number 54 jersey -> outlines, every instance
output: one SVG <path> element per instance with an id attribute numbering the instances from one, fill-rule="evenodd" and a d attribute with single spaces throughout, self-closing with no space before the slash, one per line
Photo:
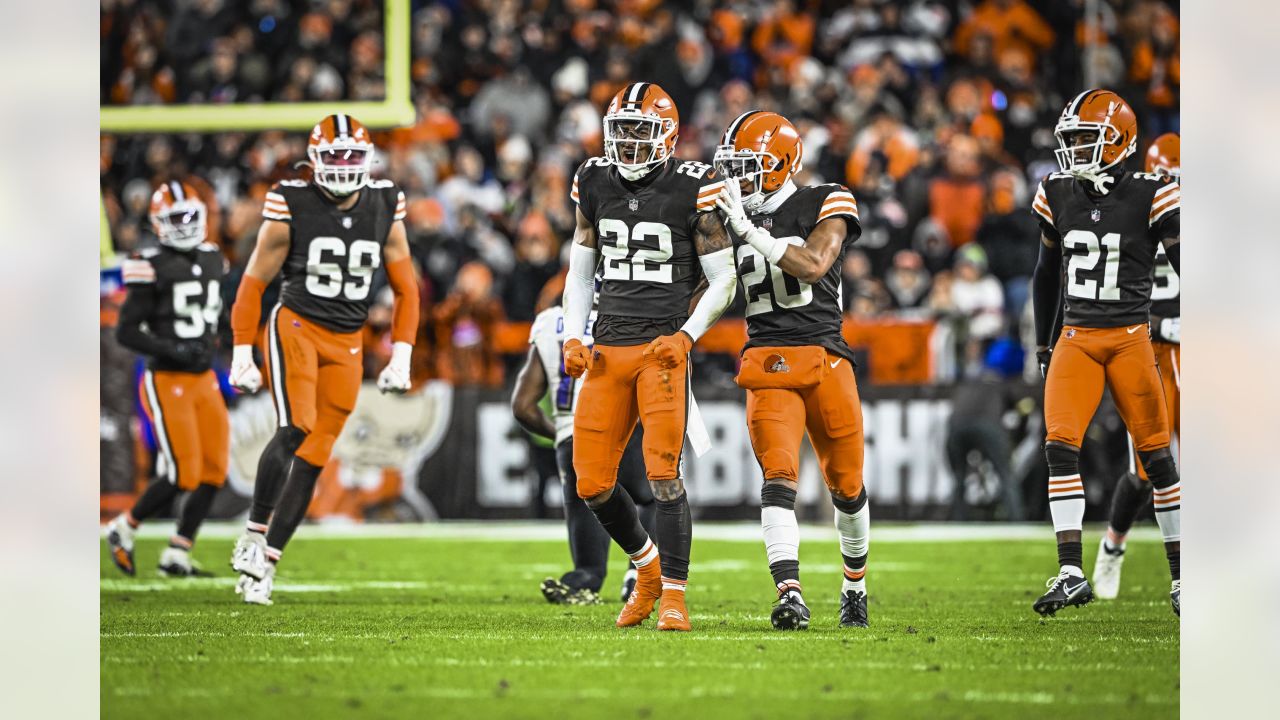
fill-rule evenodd
<path id="1" fill-rule="evenodd" d="M 1061 237 L 1064 297 L 1064 325 L 1091 328 L 1104 328 L 1145 324 L 1149 319 L 1156 256 L 1162 238 L 1180 235 L 1180 191 L 1177 181 L 1145 173 L 1121 173 L 1105 196 L 1088 192 L 1083 183 L 1066 173 L 1052 173 L 1041 182 L 1031 207 L 1042 224 Z"/>
<path id="2" fill-rule="evenodd" d="M 676 332 L 688 316 L 690 300 L 701 276 L 693 236 L 698 214 L 715 210 L 715 198 L 722 185 L 715 171 L 704 163 L 670 159 L 636 182 L 626 181 L 609 161 L 599 157 L 587 159 L 576 172 L 570 197 L 596 231 L 599 250 L 603 258 L 603 283 L 600 291 L 599 316 L 594 329 L 595 341 L 605 345 L 627 346 L 646 343 L 659 336 Z"/>
<path id="3" fill-rule="evenodd" d="M 282 305 L 303 317 L 335 332 L 350 333 L 360 330 L 367 319 L 372 279 L 382 260 L 382 251 L 393 223 L 406 217 L 405 195 L 389 180 L 373 180 L 361 190 L 355 205 L 349 210 L 341 210 L 311 183 L 291 180 L 278 183 L 267 193 L 263 210 L 264 218 L 291 224 L 291 244 L 283 269 Z"/>

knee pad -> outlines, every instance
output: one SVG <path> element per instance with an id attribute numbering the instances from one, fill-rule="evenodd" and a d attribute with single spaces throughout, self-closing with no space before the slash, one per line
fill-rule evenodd
<path id="1" fill-rule="evenodd" d="M 1049 469 L 1049 476 L 1054 477 L 1059 477 L 1078 474 L 1079 470 L 1079 449 L 1070 445 L 1056 441 L 1050 441 L 1045 444 L 1044 450 Z"/>
<path id="2" fill-rule="evenodd" d="M 763 486 L 761 492 L 761 507 L 779 507 L 789 510 L 793 510 L 798 492 L 782 483 L 774 482 L 766 482 Z"/>
<path id="3" fill-rule="evenodd" d="M 864 487 L 854 499 L 846 499 L 832 493 L 831 496 L 833 504 L 839 511 L 850 515 L 855 514 L 863 509 L 867 503 L 868 498 Z"/>
<path id="4" fill-rule="evenodd" d="M 1165 489 L 1171 487 L 1179 482 L 1178 472 L 1171 453 L 1168 446 L 1151 451 L 1139 451 L 1138 454 L 1147 475 L 1153 487 L 1157 489 Z"/>
<path id="5" fill-rule="evenodd" d="M 327 462 L 332 452 L 338 436 L 326 433 L 314 432 L 307 435 L 295 452 L 296 456 L 314 466 L 322 468 Z"/>

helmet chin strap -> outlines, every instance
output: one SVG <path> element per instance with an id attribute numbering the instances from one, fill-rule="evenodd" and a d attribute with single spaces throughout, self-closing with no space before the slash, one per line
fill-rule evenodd
<path id="1" fill-rule="evenodd" d="M 615 164 L 619 172 L 623 178 L 629 181 L 635 181 L 641 179 L 662 163 L 653 163 L 639 168 L 629 168 L 619 164 Z"/>
<path id="2" fill-rule="evenodd" d="M 1116 181 L 1116 177 L 1104 170 L 1096 171 L 1077 171 L 1072 173 L 1072 175 L 1083 182 L 1092 183 L 1095 191 L 1102 195 L 1108 194 L 1109 190 L 1108 185 L 1112 184 Z"/>

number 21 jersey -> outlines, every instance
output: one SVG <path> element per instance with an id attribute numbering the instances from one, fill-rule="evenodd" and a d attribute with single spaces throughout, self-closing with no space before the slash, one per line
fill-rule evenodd
<path id="1" fill-rule="evenodd" d="M 715 210 L 715 198 L 722 185 L 712 167 L 700 162 L 669 159 L 636 182 L 625 181 L 614 166 L 602 158 L 589 158 L 576 172 L 570 197 L 596 231 L 599 250 L 603 259 L 603 282 L 600 292 L 599 315 L 594 330 L 595 341 L 605 345 L 632 345 L 646 343 L 659 336 L 676 332 L 688 316 L 690 300 L 701 275 L 693 240 L 698 214 Z"/>
<path id="2" fill-rule="evenodd" d="M 342 211 L 314 185 L 303 181 L 281 181 L 267 193 L 263 214 L 266 219 L 290 223 L 291 244 L 283 269 L 282 304 L 307 319 L 336 332 L 347 333 L 358 331 L 367 320 L 373 274 L 381 264 L 382 252 L 393 223 L 406 217 L 406 202 L 403 194 L 388 180 L 373 180 L 362 189 L 354 207 Z"/>
<path id="3" fill-rule="evenodd" d="M 1121 172 L 1105 196 L 1088 192 L 1084 184 L 1067 173 L 1052 173 L 1041 182 L 1031 208 L 1042 224 L 1061 240 L 1064 295 L 1064 325 L 1098 328 L 1115 327 L 1148 323 L 1156 255 L 1162 237 L 1179 235 L 1180 209 L 1179 184 L 1171 179 L 1143 173 Z"/>

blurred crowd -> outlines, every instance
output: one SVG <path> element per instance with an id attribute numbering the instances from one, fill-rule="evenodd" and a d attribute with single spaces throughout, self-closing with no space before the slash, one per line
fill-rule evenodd
<path id="1" fill-rule="evenodd" d="M 662 2 L 653 0 L 455 0 L 412 3 L 412 72 L 416 125 L 379 133 L 377 174 L 397 181 L 409 197 L 407 227 L 424 283 L 424 338 L 433 349 L 432 372 L 469 382 L 500 383 L 504 374 L 486 351 L 501 320 L 528 320 L 555 295 L 575 217 L 568 190 L 576 165 L 601 151 L 601 111 L 613 94 L 631 80 L 657 82 L 675 98 L 681 117 L 678 157 L 708 161 L 726 124 L 746 109 L 771 109 L 790 118 L 802 132 L 806 159 L 797 183 L 839 182 L 849 186 L 858 200 L 864 234 L 842 265 L 846 311 L 857 319 L 934 320 L 951 328 L 959 374 L 981 367 L 981 359 L 995 342 L 1020 343 L 1027 324 L 1028 283 L 1037 256 L 1037 228 L 1028 208 L 1037 180 L 1055 168 L 1053 125 L 1063 105 L 1090 82 L 1119 91 L 1136 109 L 1144 142 L 1179 127 L 1179 24 L 1175 3 L 1162 0 L 777 0 Z M 382 3 L 363 0 L 102 0 L 103 104 L 382 99 Z M 101 173 L 106 207 L 118 253 L 153 241 L 145 217 L 150 189 L 160 180 L 195 174 L 216 208 L 210 230 L 234 264 L 244 264 L 258 229 L 262 196 L 273 181 L 304 173 L 304 133 L 267 132 L 206 135 L 102 136 Z M 1084 23 L 1085 4 L 1098 6 L 1097 23 Z"/>

